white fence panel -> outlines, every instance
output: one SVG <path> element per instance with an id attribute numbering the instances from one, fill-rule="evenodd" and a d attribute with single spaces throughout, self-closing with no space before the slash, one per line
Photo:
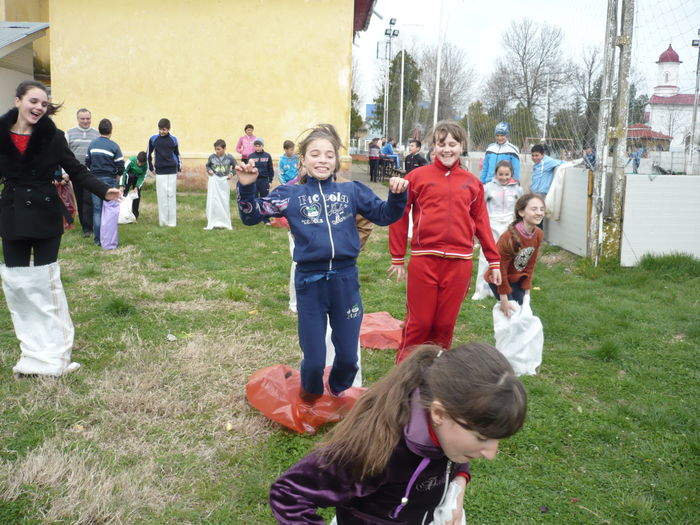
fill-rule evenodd
<path id="1" fill-rule="evenodd" d="M 546 219 L 544 224 L 545 238 L 549 243 L 560 247 L 579 256 L 586 256 L 586 251 L 588 174 L 588 170 L 581 168 L 569 168 L 564 176 L 564 187 L 561 208 L 560 221 Z"/>
<path id="2" fill-rule="evenodd" d="M 636 175 L 631 175 L 626 177 L 626 189 L 621 257 L 621 266 L 636 266 L 643 255 L 648 254 L 662 255 L 677 252 L 689 253 L 700 259 L 700 176 L 676 176 L 670 175 L 651 177 Z"/>

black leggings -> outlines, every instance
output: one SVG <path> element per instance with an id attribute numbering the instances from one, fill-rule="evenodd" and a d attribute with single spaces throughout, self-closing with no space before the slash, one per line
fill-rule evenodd
<path id="1" fill-rule="evenodd" d="M 61 240 L 61 235 L 55 237 L 46 239 L 34 239 L 10 240 L 2 239 L 2 244 L 4 260 L 7 267 L 25 267 L 30 265 L 30 261 L 32 250 L 34 254 L 34 265 L 37 266 L 50 264 L 57 261 L 58 254 Z"/>

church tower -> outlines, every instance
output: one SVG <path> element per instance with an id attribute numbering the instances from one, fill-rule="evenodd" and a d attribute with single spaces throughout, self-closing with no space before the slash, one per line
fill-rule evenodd
<path id="1" fill-rule="evenodd" d="M 681 63 L 679 56 L 669 43 L 668 49 L 661 54 L 657 62 L 658 66 L 658 70 L 657 85 L 654 89 L 653 94 L 658 96 L 665 97 L 673 96 L 679 93 L 680 89 L 678 85 L 679 75 L 679 66 Z"/>

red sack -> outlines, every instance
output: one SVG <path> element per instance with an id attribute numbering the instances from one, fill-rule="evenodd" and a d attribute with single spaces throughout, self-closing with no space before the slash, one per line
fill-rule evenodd
<path id="1" fill-rule="evenodd" d="M 274 218 L 270 218 L 270 223 L 273 227 L 284 228 L 289 229 L 289 225 L 287 219 L 284 217 L 279 218 L 273 217 Z"/>
<path id="2" fill-rule="evenodd" d="M 250 377 L 246 386 L 247 401 L 271 420 L 299 433 L 315 434 L 322 424 L 338 422 L 345 416 L 366 389 L 358 387 L 352 387 L 344 392 L 339 398 L 325 393 L 312 404 L 302 401 L 299 394 L 301 388 L 300 373 L 283 364 L 279 364 L 258 370 Z M 324 371 L 324 383 L 327 383 L 330 367 Z"/>
<path id="3" fill-rule="evenodd" d="M 360 331 L 360 343 L 362 347 L 377 349 L 398 349 L 401 339 L 403 322 L 396 319 L 386 312 L 365 313 L 364 315 Z"/>

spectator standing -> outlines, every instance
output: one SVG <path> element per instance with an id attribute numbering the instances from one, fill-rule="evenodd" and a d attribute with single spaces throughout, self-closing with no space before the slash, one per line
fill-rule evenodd
<path id="1" fill-rule="evenodd" d="M 281 184 L 286 184 L 294 180 L 298 175 L 298 170 L 299 158 L 294 152 L 295 143 L 290 140 L 285 140 L 283 144 L 284 154 L 280 157 L 279 164 L 279 179 Z"/>
<path id="2" fill-rule="evenodd" d="M 513 178 L 518 182 L 520 173 L 520 150 L 508 140 L 509 134 L 509 124 L 505 122 L 499 122 L 495 128 L 495 142 L 491 144 L 487 147 L 483 161 L 481 175 L 480 179 L 483 184 L 487 184 L 493 179 L 496 169 L 496 165 L 502 160 L 506 160 L 512 163 L 513 169 Z"/>
<path id="3" fill-rule="evenodd" d="M 254 126 L 251 124 L 246 124 L 244 130 L 245 134 L 239 138 L 236 146 L 236 150 L 241 156 L 241 160 L 242 164 L 246 164 L 250 155 L 255 151 L 254 142 L 256 138 L 254 135 Z"/>
<path id="4" fill-rule="evenodd" d="M 538 193 L 546 196 L 552 183 L 555 169 L 565 162 L 563 161 L 554 159 L 545 154 L 545 150 L 541 143 L 532 147 L 531 154 L 533 163 L 532 178 L 530 187 L 530 191 L 534 193 Z"/>
<path id="5" fill-rule="evenodd" d="M 420 141 L 416 139 L 411 139 L 408 143 L 408 147 L 409 155 L 406 155 L 404 165 L 406 174 L 410 173 L 414 169 L 426 165 L 427 161 L 420 153 L 422 145 Z"/>
<path id="6" fill-rule="evenodd" d="M 99 131 L 91 127 L 91 113 L 87 108 L 82 108 L 77 111 L 77 118 L 78 126 L 70 129 L 66 132 L 66 138 L 70 149 L 73 153 L 76 159 L 83 165 L 85 165 L 87 152 L 88 147 L 92 141 L 99 137 Z M 72 181 L 78 210 L 78 214 L 80 221 L 84 237 L 90 237 L 93 232 L 92 216 L 92 193 L 84 191 L 84 185 L 76 181 Z"/>
<path id="7" fill-rule="evenodd" d="M 376 182 L 378 178 L 379 165 L 381 157 L 381 148 L 379 145 L 379 138 L 373 138 L 369 146 L 368 152 L 368 156 L 370 172 L 370 182 Z"/>

